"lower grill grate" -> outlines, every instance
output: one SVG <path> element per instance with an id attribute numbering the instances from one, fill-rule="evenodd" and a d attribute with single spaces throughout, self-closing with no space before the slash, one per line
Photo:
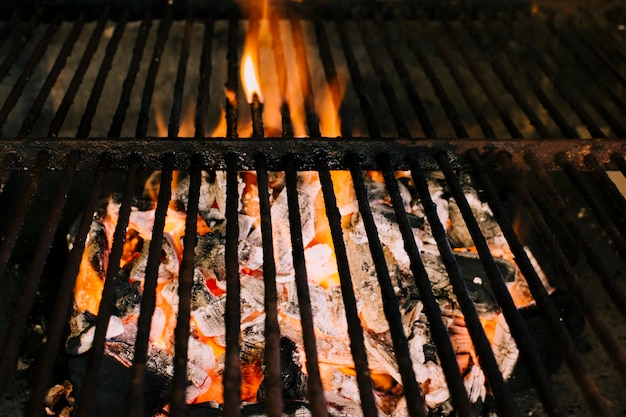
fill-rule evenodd
<path id="1" fill-rule="evenodd" d="M 177 295 L 179 299 L 171 377 L 170 415 L 185 415 L 196 253 L 206 173 L 224 173 L 224 266 L 225 276 L 223 402 L 219 412 L 230 416 L 242 414 L 242 283 L 240 252 L 241 177 L 253 170 L 258 191 L 265 321 L 263 414 L 278 416 L 290 405 L 282 394 L 280 309 L 277 289 L 277 241 L 290 246 L 307 378 L 306 408 L 315 416 L 328 415 L 317 309 L 312 299 L 300 186 L 305 172 L 316 171 L 334 254 L 362 415 L 379 415 L 380 400 L 371 378 L 371 354 L 346 229 L 333 175 L 338 170 L 348 171 L 375 274 L 398 376 L 408 416 L 427 415 L 424 381 L 417 378 L 405 325 L 383 225 L 372 206 L 374 191 L 365 173 L 381 172 L 380 185 L 408 260 L 412 283 L 418 295 L 456 415 L 516 415 L 530 408 L 496 361 L 452 239 L 433 192 L 439 171 L 479 256 L 488 285 L 507 324 L 536 395 L 532 412 L 561 416 L 584 403 L 596 415 L 616 414 L 626 378 L 626 359 L 622 350 L 626 304 L 621 276 L 626 256 L 625 200 L 615 183 L 624 180 L 624 100 L 626 53 L 617 21 L 626 17 L 623 5 L 609 9 L 610 19 L 582 4 L 575 8 L 515 3 L 504 9 L 489 3 L 480 7 L 395 4 L 364 4 L 354 8 L 289 4 L 264 20 L 252 6 L 206 9 L 198 5 L 98 9 L 10 8 L 0 27 L 0 147 L 3 159 L 0 177 L 3 240 L 0 246 L 0 281 L 4 283 L 0 388 L 8 405 L 14 380 L 31 368 L 24 416 L 41 415 L 48 388 L 56 380 L 76 284 L 100 198 L 122 191 L 95 327 L 75 415 L 91 415 L 103 385 L 100 372 L 106 361 L 107 328 L 116 312 L 123 259 L 129 242 L 127 229 L 145 181 L 152 171 L 160 171 L 141 298 L 126 407 L 127 415 L 143 415 L 152 344 L 151 331 L 169 213 L 174 198 L 171 187 L 181 175 L 189 176 Z M 415 236 L 414 213 L 406 212 L 406 183 L 410 184 L 436 247 L 488 387 L 490 402 L 478 408 L 469 395 L 425 256 Z M 537 307 L 519 310 L 512 297 L 469 194 L 486 199 Z M 261 46 L 261 69 L 278 87 L 264 92 L 266 101 L 248 106 L 240 102 L 239 59 L 244 33 L 257 33 Z M 528 314 L 540 315 L 541 328 L 552 336 L 568 371 L 551 376 Z M 283 173 L 289 234 L 275 227 L 273 183 Z M 554 286 L 571 294 L 575 308 L 555 303 L 541 277 L 543 268 Z M 591 330 L 584 333 L 595 350 L 587 354 L 571 323 L 582 313 Z M 341 127 L 328 128 L 325 108 L 336 109 Z M 561 393 L 554 380 L 567 379 L 575 388 Z M 33 328 L 39 332 L 37 347 L 28 347 Z M 74 236 L 67 252 L 64 237 L 71 228 Z M 593 355 L 602 356 L 597 367 L 589 362 Z M 25 359 L 42 353 L 33 366 Z M 538 256 L 541 269 L 526 247 Z"/>

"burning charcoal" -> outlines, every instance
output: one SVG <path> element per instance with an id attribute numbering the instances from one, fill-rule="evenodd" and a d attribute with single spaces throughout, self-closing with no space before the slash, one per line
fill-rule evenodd
<path id="1" fill-rule="evenodd" d="M 291 340 L 285 337 L 281 337 L 280 342 L 280 366 L 281 370 L 280 375 L 282 387 L 283 398 L 288 402 L 306 399 L 307 378 L 302 369 L 303 364 L 297 349 L 297 345 Z M 265 379 L 259 388 L 257 399 L 260 401 L 265 401 Z"/>
<path id="2" fill-rule="evenodd" d="M 172 280 L 178 274 L 179 264 L 178 254 L 176 252 L 169 236 L 166 233 L 163 238 L 161 253 L 161 261 L 159 265 L 157 282 L 161 283 Z M 143 282 L 145 279 L 145 270 L 147 266 L 149 250 L 150 245 L 147 241 L 138 259 L 130 274 L 130 278 L 131 280 Z"/>

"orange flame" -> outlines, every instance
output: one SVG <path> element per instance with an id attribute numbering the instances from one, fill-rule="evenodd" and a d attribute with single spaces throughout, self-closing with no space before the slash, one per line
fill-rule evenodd
<path id="1" fill-rule="evenodd" d="M 252 103 L 255 93 L 261 103 L 263 99 L 260 87 L 258 72 L 258 67 L 253 60 L 251 51 L 243 54 L 243 64 L 241 68 L 241 75 L 243 82 L 243 87 L 248 103 Z"/>

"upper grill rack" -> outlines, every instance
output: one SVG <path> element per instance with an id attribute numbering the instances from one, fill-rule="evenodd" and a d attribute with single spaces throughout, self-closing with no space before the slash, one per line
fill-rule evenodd
<path id="1" fill-rule="evenodd" d="M 282 130 L 270 139 L 237 140 L 237 132 L 256 117 L 239 100 L 238 57 L 247 22 L 221 10 L 202 10 L 200 19 L 168 8 L 133 23 L 135 10 L 107 9 L 92 23 L 88 14 L 66 23 L 63 11 L 41 8 L 31 13 L 12 9 L 0 30 L 9 37 L 0 37 L 0 88 L 3 166 L 0 175 L 2 188 L 25 177 L 18 172 L 24 168 L 30 172 L 16 202 L 4 203 L 12 217 L 5 226 L 0 255 L 0 270 L 6 282 L 14 250 L 18 250 L 22 228 L 52 169 L 63 171 L 30 267 L 25 272 L 23 291 L 6 334 L 0 370 L 0 387 L 5 388 L 12 373 L 27 314 L 32 307 L 55 231 L 67 223 L 70 189 L 79 171 L 96 171 L 90 196 L 78 202 L 85 212 L 55 303 L 58 307 L 49 324 L 43 358 L 26 415 L 38 415 L 59 347 L 77 270 L 91 216 L 106 177 L 116 170 L 127 172 L 118 232 L 110 255 L 122 250 L 124 226 L 140 170 L 163 170 L 163 184 L 174 169 L 188 169 L 197 177 L 201 168 L 227 170 L 229 181 L 227 219 L 236 226 L 236 178 L 238 170 L 257 170 L 260 185 L 268 170 L 286 170 L 288 193 L 295 195 L 295 171 L 306 169 L 319 170 L 338 259 L 343 245 L 328 169 L 351 169 L 362 214 L 368 217 L 367 193 L 358 179 L 362 169 L 382 169 L 393 203 L 400 201 L 392 170 L 410 168 L 422 200 L 428 207 L 428 189 L 421 170 L 442 169 L 458 201 L 464 201 L 453 169 L 472 168 L 554 334 L 573 376 L 590 408 L 602 416 L 610 410 L 545 293 L 491 182 L 494 170 L 504 170 L 531 216 L 571 290 L 624 384 L 626 369 L 620 345 L 586 293 L 543 218 L 524 182 L 516 180 L 516 170 L 532 170 L 553 194 L 547 222 L 560 215 L 569 226 L 576 225 L 544 170 L 563 169 L 586 198 L 624 259 L 624 200 L 604 170 L 624 167 L 624 100 L 626 52 L 618 26 L 584 13 L 581 20 L 535 14 L 519 6 L 507 21 L 476 19 L 427 20 L 414 10 L 401 17 L 405 4 L 360 10 L 367 19 L 345 14 L 334 20 L 321 20 L 329 14 L 321 8 L 317 19 L 289 12 L 278 21 L 278 27 L 291 35 L 289 43 L 300 66 L 324 75 L 321 83 L 302 87 L 307 138 L 295 140 L 289 112 L 282 112 Z M 228 283 L 226 384 L 236 384 L 239 300 L 237 262 L 227 265 Z M 531 348 L 523 352 L 547 415 L 563 415 L 565 411 Z M 620 314 L 616 327 L 623 328 L 624 298 L 618 282 L 579 235 L 575 237 Z M 319 128 L 320 90 L 327 89 L 335 103 L 341 102 L 342 139 L 323 138 Z M 470 209 L 465 207 L 466 220 L 495 290 L 501 282 Z M 501 415 L 516 413 L 511 395 L 493 368 L 488 378 Z M 527 345 L 528 337 L 504 290 L 497 297 L 519 345 Z M 471 415 L 461 379 L 449 369 L 448 384 L 459 415 Z M 104 325 L 112 312 L 100 311 L 90 372 L 97 372 L 104 341 Z M 369 221 L 369 239 L 382 287 L 387 266 L 376 242 L 376 225 Z M 407 396 L 416 402 L 410 409 L 411 415 L 421 415 L 419 388 L 409 375 L 403 375 Z M 186 102 L 194 103 L 193 133 L 179 136 Z M 160 137 L 153 108 L 169 109 L 168 138 Z M 240 403 L 236 389 L 225 397 L 224 414 L 238 415 Z M 219 139 L 206 138 L 217 122 L 225 102 L 227 126 Z M 415 277 L 423 277 L 418 253 L 407 238 L 406 244 Z M 172 406 L 182 406 L 185 381 L 177 371 Z M 228 231 L 227 259 L 237 259 L 237 227 Z M 443 337 L 438 343 L 442 362 L 451 369 L 456 365 Z M 306 277 L 302 252 L 294 239 L 294 268 Z M 143 375 L 137 366 L 131 398 L 141 399 Z M 401 204 L 393 204 L 402 233 L 410 233 Z M 290 205 L 292 236 L 298 236 L 297 198 Z M 364 413 L 371 412 L 371 389 L 362 381 Z M 356 359 L 365 355 L 357 342 L 354 351 L 358 375 L 365 375 L 367 367 Z M 88 382 L 83 388 L 82 405 L 87 408 L 95 386 Z M 348 320 L 358 331 L 359 323 L 345 298 Z M 268 402 L 268 414 L 281 413 L 281 401 Z M 157 207 L 164 214 L 170 197 L 162 192 Z M 477 332 L 470 329 L 477 348 L 489 355 Z M 445 231 L 436 236 L 443 256 L 446 252 Z M 420 292 L 427 299 L 428 282 L 417 280 Z M 200 186 L 192 181 L 190 195 L 197 200 Z M 457 268 L 452 258 L 446 266 L 452 279 Z M 189 282 L 192 271 L 181 269 L 181 282 Z M 163 235 L 155 223 L 153 241 L 159 242 Z M 437 324 L 437 310 L 433 305 L 427 314 Z M 265 238 L 264 247 L 270 260 L 271 241 Z M 456 286 L 459 298 L 468 297 L 462 286 Z M 403 334 L 394 333 L 401 353 Z M 436 213 L 429 213 L 429 223 L 437 225 Z M 158 267 L 159 256 L 152 256 L 149 265 Z M 186 236 L 195 236 L 192 224 L 187 225 Z M 355 297 L 343 282 L 344 296 Z M 324 402 L 311 396 L 312 408 Z M 270 213 L 266 206 L 261 215 L 266 222 Z M 312 330 L 303 334 L 314 345 Z M 349 283 L 349 272 L 344 271 L 341 278 Z M 195 218 L 191 197 L 189 217 Z M 139 403 L 131 403 L 130 410 L 139 410 Z M 393 302 L 393 290 L 384 301 Z M 323 416 L 323 407 L 311 411 Z M 182 350 L 188 338 L 180 337 Z M 388 317 L 393 327 L 393 307 Z"/>

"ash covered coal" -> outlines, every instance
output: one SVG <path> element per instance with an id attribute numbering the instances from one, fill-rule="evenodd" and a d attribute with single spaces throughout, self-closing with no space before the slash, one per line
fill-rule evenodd
<path id="1" fill-rule="evenodd" d="M 222 400 L 225 342 L 225 172 L 204 172 L 197 224 L 198 235 L 192 293 L 186 400 L 196 409 L 218 409 Z M 298 199 L 302 221 L 303 238 L 322 380 L 329 412 L 333 415 L 362 415 L 334 254 L 316 173 L 299 173 Z M 343 181 L 339 206 L 343 216 L 344 238 L 380 414 L 399 417 L 408 416 L 400 377 L 364 225 L 350 189 L 351 181 Z M 364 173 L 372 211 L 401 310 L 415 374 L 430 412 L 435 416 L 453 413 L 447 386 L 410 268 L 410 264 L 385 188 L 376 173 Z M 257 182 L 253 172 L 244 172 L 239 176 L 239 268 L 241 284 L 241 335 L 242 399 L 247 415 L 262 414 L 264 395 L 264 284 Z M 178 274 L 181 261 L 189 181 L 181 172 L 172 188 L 172 203 L 168 210 L 157 282 L 156 308 L 152 318 L 147 365 L 155 393 L 147 410 L 166 404 L 173 370 L 174 334 L 178 309 Z M 271 211 L 276 263 L 283 391 L 287 406 L 306 415 L 306 367 L 291 250 L 286 193 L 280 174 L 270 183 Z M 155 210 L 152 199 L 136 200 L 131 213 L 116 291 L 116 306 L 106 334 L 105 353 L 118 374 L 133 365 L 136 331 Z M 398 172 L 406 206 L 423 261 L 455 349 L 470 400 L 480 408 L 488 396 L 488 389 L 443 262 L 409 180 Z M 432 172 L 429 183 L 442 223 L 447 225 L 451 243 L 458 247 L 457 259 L 505 379 L 513 374 L 519 354 L 475 254 L 470 250 L 473 245 L 454 202 L 446 193 L 443 178 Z M 90 350 L 120 204 L 114 195 L 94 216 L 76 285 L 68 349 L 76 367 Z M 519 309 L 534 305 L 528 289 L 487 206 L 482 203 L 471 186 L 465 191 Z M 146 185 L 146 195 L 158 195 L 159 173 L 155 173 Z M 116 385 L 122 405 L 125 390 Z M 73 372 L 79 387 L 81 372 Z M 544 274 L 545 288 L 552 290 Z"/>

